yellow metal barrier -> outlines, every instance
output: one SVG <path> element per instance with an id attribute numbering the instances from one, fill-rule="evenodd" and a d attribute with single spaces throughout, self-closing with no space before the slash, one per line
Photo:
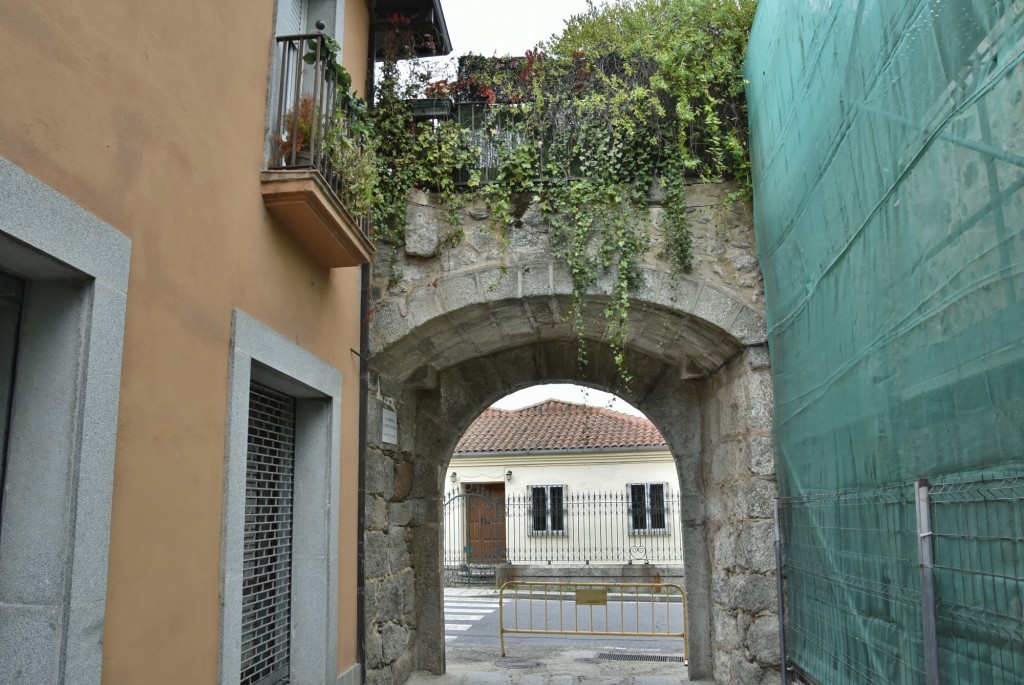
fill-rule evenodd
<path id="1" fill-rule="evenodd" d="M 501 586 L 499 594 L 499 612 L 501 655 L 505 657 L 505 633 L 646 637 L 677 637 L 682 639 L 684 662 L 688 663 L 687 620 L 685 591 L 679 586 L 672 584 L 579 583 L 510 581 Z M 673 617 L 670 610 L 673 604 L 681 605 L 681 615 Z M 617 618 L 618 627 L 613 630 L 611 622 Z M 511 614 L 510 625 L 506 625 L 506 618 Z M 565 610 L 572 604 L 571 613 Z M 506 600 L 510 609 L 506 611 Z"/>

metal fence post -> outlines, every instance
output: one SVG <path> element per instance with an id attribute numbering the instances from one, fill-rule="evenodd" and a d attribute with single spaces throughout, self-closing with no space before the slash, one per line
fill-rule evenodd
<path id="1" fill-rule="evenodd" d="M 927 480 L 922 479 L 915 482 L 915 492 L 921 583 L 921 592 L 923 627 L 923 643 L 925 655 L 925 667 L 926 681 L 928 685 L 939 685 L 938 653 L 935 609 L 936 605 L 933 566 L 932 529 L 930 510 L 929 487 Z"/>
<path id="2" fill-rule="evenodd" d="M 775 551 L 779 632 L 781 667 L 781 685 L 788 685 L 788 676 L 787 655 L 785 633 L 785 610 L 783 571 L 783 554 L 780 515 L 780 504 L 777 497 L 774 501 Z"/>

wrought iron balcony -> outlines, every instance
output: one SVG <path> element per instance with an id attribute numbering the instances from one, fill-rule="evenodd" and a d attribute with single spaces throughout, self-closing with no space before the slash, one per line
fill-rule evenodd
<path id="1" fill-rule="evenodd" d="M 279 69 L 271 98 L 270 157 L 267 167 L 261 174 L 262 193 L 266 207 L 297 240 L 326 268 L 360 265 L 373 259 L 373 247 L 368 237 L 370 222 L 368 211 L 354 217 L 346 200 L 353 187 L 350 170 L 336 168 L 332 160 L 331 137 L 349 131 L 349 116 L 343 105 L 350 85 L 344 72 L 337 70 L 331 39 L 321 31 L 316 33 L 277 37 Z"/>

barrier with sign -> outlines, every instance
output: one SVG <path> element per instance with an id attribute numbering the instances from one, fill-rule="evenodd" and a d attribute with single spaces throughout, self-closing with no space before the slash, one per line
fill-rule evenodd
<path id="1" fill-rule="evenodd" d="M 501 655 L 506 656 L 505 634 L 538 634 L 557 635 L 679 638 L 682 642 L 684 662 L 688 662 L 685 591 L 675 584 L 557 583 L 510 581 L 501 586 L 499 597 L 499 611 Z"/>

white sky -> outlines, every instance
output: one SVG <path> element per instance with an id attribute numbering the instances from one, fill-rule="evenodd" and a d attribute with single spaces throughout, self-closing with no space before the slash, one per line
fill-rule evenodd
<path id="1" fill-rule="evenodd" d="M 605 392 L 571 384 L 546 384 L 524 389 L 509 395 L 493 404 L 493 407 L 503 409 L 517 409 L 539 403 L 547 399 L 556 399 L 575 403 L 607 408 L 624 413 L 642 417 L 646 416 L 637 409 L 620 398 Z"/>
<path id="2" fill-rule="evenodd" d="M 511 3 L 494 0 L 442 0 L 442 7 L 454 50 L 453 57 L 470 52 L 483 55 L 522 55 L 541 41 L 561 32 L 567 19 L 587 10 L 587 0 L 517 0 Z M 551 399 L 603 407 L 638 416 L 644 416 L 641 412 L 616 396 L 600 391 L 569 384 L 548 384 L 525 389 L 505 397 L 493 406 L 505 409 L 517 409 Z"/>
<path id="3" fill-rule="evenodd" d="M 587 0 L 516 0 L 512 2 L 500 2 L 496 0 L 441 0 L 442 8 L 448 28 L 455 54 L 470 52 L 487 56 L 495 55 L 521 55 L 541 41 L 556 33 L 561 33 L 566 19 L 587 9 Z"/>

